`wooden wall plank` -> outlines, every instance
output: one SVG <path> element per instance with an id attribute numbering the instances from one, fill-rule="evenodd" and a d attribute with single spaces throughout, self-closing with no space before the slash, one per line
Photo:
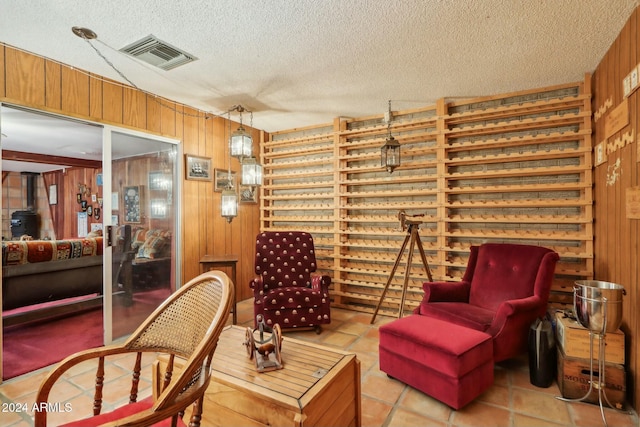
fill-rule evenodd
<path id="1" fill-rule="evenodd" d="M 7 47 L 5 50 L 5 63 L 6 97 L 11 99 L 20 100 L 30 105 L 41 106 L 45 106 L 45 72 L 44 68 L 45 60 L 18 50 Z"/>
<path id="2" fill-rule="evenodd" d="M 634 137 L 632 143 L 609 153 L 605 163 L 595 167 L 594 179 L 595 197 L 595 205 L 596 279 L 618 283 L 625 287 L 626 295 L 623 299 L 623 320 L 622 329 L 626 334 L 627 350 L 626 368 L 631 379 L 627 385 L 627 398 L 634 407 L 638 408 L 640 404 L 640 342 L 638 338 L 640 330 L 640 318 L 638 314 L 638 306 L 640 299 L 638 247 L 640 243 L 638 220 L 626 219 L 626 205 L 625 196 L 627 189 L 639 185 L 638 172 L 638 133 L 640 129 L 640 96 L 637 89 L 628 96 L 629 108 L 629 125 L 610 137 L 609 143 L 632 131 Z M 594 74 L 594 111 L 604 105 L 607 100 L 611 100 L 612 109 L 624 100 L 622 81 L 640 61 L 640 48 L 638 44 L 639 14 L 636 8 L 616 39 L 598 65 Z M 606 137 L 601 118 L 594 118 L 594 144 L 604 141 Z"/>
<path id="3" fill-rule="evenodd" d="M 88 75 L 77 70 L 66 67 L 62 69 L 62 110 L 78 115 L 88 116 L 90 111 L 89 95 L 90 89 Z"/>
<path id="4" fill-rule="evenodd" d="M 160 109 L 161 119 L 161 127 L 160 131 L 164 134 L 173 136 L 177 136 L 182 135 L 182 131 L 178 130 L 177 119 L 177 104 L 161 98 L 155 98 L 154 100 L 158 105 Z"/>
<path id="5" fill-rule="evenodd" d="M 147 96 L 143 93 L 135 89 L 126 87 L 127 88 L 123 88 L 123 124 L 136 128 L 147 129 L 147 111 L 146 104 Z"/>
<path id="6" fill-rule="evenodd" d="M 62 108 L 62 98 L 61 94 L 62 86 L 62 68 L 60 64 L 52 61 L 45 61 L 46 78 L 45 82 L 46 94 L 46 107 L 59 110 Z"/>
<path id="7" fill-rule="evenodd" d="M 162 121 L 161 106 L 154 96 L 146 95 L 146 114 L 147 118 L 146 123 L 146 129 L 153 132 L 158 133 L 162 133 Z"/>
<path id="8" fill-rule="evenodd" d="M 91 74 L 89 84 L 89 116 L 93 118 L 98 120 L 103 119 L 103 83 L 101 79 L 97 76 Z"/>
<path id="9" fill-rule="evenodd" d="M 6 95 L 6 86 L 5 82 L 6 70 L 5 55 L 5 51 L 6 49 L 4 45 L 0 45 L 0 97 L 5 97 Z"/>
<path id="10" fill-rule="evenodd" d="M 123 123 L 123 87 L 119 84 L 107 82 L 103 82 L 102 89 L 102 97 L 103 105 L 102 109 L 103 113 L 103 119 L 114 123 L 121 124 Z"/>

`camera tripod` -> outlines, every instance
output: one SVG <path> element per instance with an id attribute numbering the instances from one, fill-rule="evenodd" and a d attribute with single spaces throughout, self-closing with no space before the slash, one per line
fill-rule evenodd
<path id="1" fill-rule="evenodd" d="M 381 305 L 398 267 L 406 247 L 410 241 L 410 244 L 406 266 L 400 304 L 399 309 L 398 318 L 402 317 L 408 282 L 413 257 L 414 243 L 418 248 L 422 262 L 426 271 L 429 281 L 433 280 L 420 238 L 419 233 L 419 225 L 425 222 L 413 217 L 407 217 L 403 211 L 399 211 L 399 217 L 402 229 L 406 229 L 407 233 L 385 286 L 370 323 L 373 324 Z"/>

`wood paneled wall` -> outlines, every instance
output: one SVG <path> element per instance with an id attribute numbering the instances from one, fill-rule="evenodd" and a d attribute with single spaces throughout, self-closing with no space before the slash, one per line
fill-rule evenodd
<path id="1" fill-rule="evenodd" d="M 185 153 L 212 158 L 214 168 L 226 168 L 228 155 L 228 120 L 134 89 L 95 75 L 4 45 L 0 43 L 0 101 L 72 117 L 173 138 L 180 140 Z M 182 283 L 200 274 L 199 259 L 206 254 L 237 254 L 239 258 L 236 290 L 238 301 L 250 297 L 249 281 L 253 274 L 253 256 L 255 237 L 259 230 L 258 204 L 240 204 L 238 217 L 229 225 L 220 215 L 220 193 L 214 192 L 213 182 L 185 180 L 182 176 L 182 245 L 179 249 L 182 255 Z M 250 129 L 255 142 L 265 138 L 262 131 Z M 231 165 L 233 171 L 240 172 L 239 163 L 233 158 Z M 238 125 L 232 123 L 232 130 Z"/>
<path id="2" fill-rule="evenodd" d="M 637 409 L 640 405 L 640 343 L 638 335 L 640 331 L 640 286 L 639 282 L 640 268 L 638 249 L 640 242 L 639 219 L 628 219 L 626 198 L 628 190 L 640 187 L 639 175 L 640 147 L 638 140 L 640 133 L 640 93 L 637 89 L 625 98 L 623 90 L 623 80 L 640 61 L 640 13 L 637 8 L 631 16 L 593 74 L 592 80 L 594 123 L 594 147 L 602 148 L 607 160 L 594 168 L 594 247 L 595 253 L 594 266 L 596 279 L 617 283 L 625 287 L 626 295 L 623 299 L 623 320 L 622 329 L 626 335 L 626 366 L 629 371 L 627 389 L 628 397 Z M 615 133 L 609 131 L 616 108 L 628 102 L 628 123 Z"/>

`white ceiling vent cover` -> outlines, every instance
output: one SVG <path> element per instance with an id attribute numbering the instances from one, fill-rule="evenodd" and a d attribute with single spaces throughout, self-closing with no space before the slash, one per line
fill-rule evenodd
<path id="1" fill-rule="evenodd" d="M 119 50 L 133 56 L 138 59 L 164 70 L 169 70 L 193 61 L 197 60 L 198 58 L 154 37 L 156 36 L 150 35 Z"/>

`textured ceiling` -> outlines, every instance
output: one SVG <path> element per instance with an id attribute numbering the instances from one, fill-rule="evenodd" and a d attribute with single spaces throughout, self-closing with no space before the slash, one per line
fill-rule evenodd
<path id="1" fill-rule="evenodd" d="M 582 80 L 585 73 L 594 70 L 636 6 L 636 0 L 321 0 L 296 1 L 198 0 L 147 1 L 7 0 L 0 3 L 0 41 L 39 55 L 123 82 L 123 78 L 85 41 L 72 34 L 73 25 L 89 28 L 99 35 L 93 45 L 138 88 L 220 115 L 238 103 L 253 111 L 253 127 L 273 131 L 329 122 L 336 116 L 358 117 L 385 113 L 389 99 L 394 111 L 431 105 L 439 98 L 463 98 L 495 94 Z M 117 51 L 123 47 L 150 34 L 197 57 L 197 61 L 165 72 Z"/>

